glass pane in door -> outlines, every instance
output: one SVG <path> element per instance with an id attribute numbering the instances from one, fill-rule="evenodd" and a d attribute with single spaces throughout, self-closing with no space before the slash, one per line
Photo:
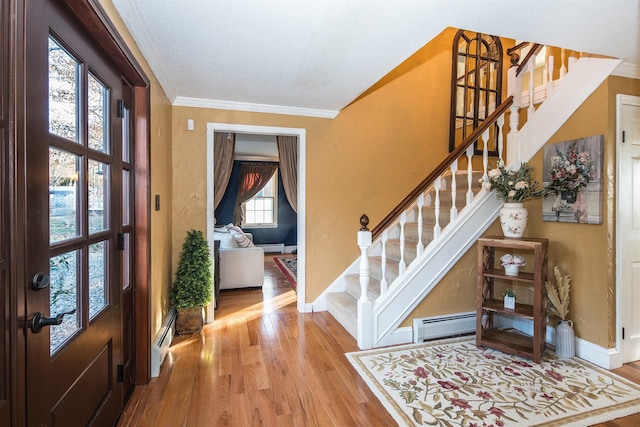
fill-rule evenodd
<path id="1" fill-rule="evenodd" d="M 108 300 L 108 284 L 107 280 L 108 262 L 108 243 L 103 241 L 89 246 L 89 311 L 89 316 L 92 320 L 103 308 L 107 306 Z"/>
<path id="2" fill-rule="evenodd" d="M 89 159 L 88 164 L 88 184 L 89 232 L 94 233 L 108 229 L 108 225 L 109 189 L 108 185 L 109 181 L 109 165 L 101 162 Z"/>
<path id="3" fill-rule="evenodd" d="M 49 87 L 49 132 L 72 141 L 78 142 L 79 138 L 78 125 L 78 110 L 79 64 L 57 41 L 49 37 L 48 49 Z"/>
<path id="4" fill-rule="evenodd" d="M 131 233 L 124 233 L 124 249 L 122 252 L 122 262 L 123 260 L 122 277 L 123 281 L 122 285 L 123 289 L 129 288 L 131 284 L 131 241 Z"/>
<path id="5" fill-rule="evenodd" d="M 88 110 L 89 148 L 107 153 L 109 152 L 107 143 L 108 139 L 107 131 L 108 127 L 107 119 L 108 117 L 108 90 L 97 78 L 89 73 L 88 82 Z"/>
<path id="6" fill-rule="evenodd" d="M 130 196 L 131 180 L 130 178 L 131 174 L 129 170 L 124 169 L 122 172 L 122 225 L 126 226 L 131 224 L 130 217 L 131 212 L 130 209 Z"/>
<path id="7" fill-rule="evenodd" d="M 129 163 L 131 160 L 130 149 L 131 145 L 130 138 L 131 137 L 130 130 L 131 123 L 130 122 L 130 110 L 126 106 L 123 108 L 122 133 L 122 158 L 123 162 Z"/>
<path id="8" fill-rule="evenodd" d="M 80 196 L 78 191 L 79 169 L 81 157 L 59 149 L 50 148 L 49 153 L 49 205 L 50 227 L 50 244 L 80 236 L 80 221 L 79 210 Z"/>
<path id="9" fill-rule="evenodd" d="M 79 282 L 80 278 L 79 269 L 80 264 L 79 259 L 81 253 L 78 249 L 50 258 L 50 312 L 49 317 L 54 317 L 62 313 L 67 313 L 75 309 L 76 313 L 65 315 L 61 325 L 55 325 L 50 327 L 50 353 L 52 354 L 62 346 L 80 327 L 79 321 L 78 298 Z"/>

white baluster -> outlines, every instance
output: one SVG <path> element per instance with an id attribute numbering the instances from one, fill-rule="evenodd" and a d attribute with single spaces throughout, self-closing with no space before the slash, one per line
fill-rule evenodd
<path id="1" fill-rule="evenodd" d="M 547 64 L 548 68 L 549 79 L 547 85 L 546 94 L 548 98 L 554 89 L 556 87 L 555 86 L 553 78 L 554 64 L 554 57 L 553 55 L 549 55 Z"/>
<path id="2" fill-rule="evenodd" d="M 424 205 L 424 200 L 425 198 L 424 193 L 421 193 L 417 200 L 418 216 L 417 223 L 418 241 L 416 246 L 417 256 L 418 257 L 422 255 L 424 247 L 422 240 L 423 226 L 423 216 L 422 209 Z"/>
<path id="3" fill-rule="evenodd" d="M 453 222 L 457 217 L 458 211 L 456 205 L 456 189 L 457 183 L 456 176 L 458 169 L 458 158 L 450 165 L 451 175 L 451 188 L 452 206 L 450 210 L 450 222 Z"/>
<path id="4" fill-rule="evenodd" d="M 382 248 L 381 253 L 381 270 L 380 291 L 382 296 L 387 292 L 388 284 L 386 278 L 386 257 L 387 259 L 386 252 L 386 244 L 388 240 L 388 230 L 386 229 L 382 232 L 381 239 Z"/>
<path id="5" fill-rule="evenodd" d="M 466 196 L 466 206 L 472 203 L 474 197 L 472 189 L 473 181 L 473 170 L 472 159 L 474 152 L 474 144 L 472 144 L 466 149 L 467 163 L 467 180 L 468 188 Z"/>
<path id="6" fill-rule="evenodd" d="M 528 121 L 532 117 L 535 112 L 534 103 L 534 90 L 535 92 L 534 83 L 534 79 L 535 59 L 536 58 L 532 57 L 529 62 L 528 66 L 529 76 L 529 100 L 528 117 Z"/>
<path id="7" fill-rule="evenodd" d="M 489 155 L 488 154 L 488 148 L 489 128 L 482 133 L 481 137 L 483 141 L 483 171 L 484 173 L 483 178 L 483 182 L 487 182 L 488 178 L 488 168 L 489 170 L 488 159 Z"/>
<path id="8" fill-rule="evenodd" d="M 543 80 L 542 82 L 543 88 L 546 88 L 549 80 L 547 65 L 548 64 L 549 52 L 551 50 L 546 47 L 543 47 L 543 48 L 545 52 L 545 59 L 543 69 Z"/>
<path id="9" fill-rule="evenodd" d="M 568 59 L 568 67 L 567 71 L 568 73 L 572 71 L 573 70 L 578 58 L 572 55 L 570 55 Z"/>
<path id="10" fill-rule="evenodd" d="M 565 58 L 566 52 L 564 48 L 562 48 L 561 51 L 561 62 L 560 75 L 560 79 L 561 79 L 566 75 Z"/>
<path id="11" fill-rule="evenodd" d="M 439 193 L 441 186 L 442 179 L 440 175 L 434 181 L 435 198 L 434 213 L 435 217 L 434 234 L 434 240 L 438 238 L 441 232 L 441 228 L 439 223 L 440 207 L 440 200 Z"/>
<path id="12" fill-rule="evenodd" d="M 510 122 L 509 120 L 510 129 L 509 133 L 513 135 L 517 133 L 519 129 L 519 107 L 515 105 L 515 102 L 510 108 Z"/>
<path id="13" fill-rule="evenodd" d="M 406 268 L 406 264 L 404 255 L 405 249 L 405 229 L 406 219 L 407 215 L 405 210 L 400 216 L 400 251 L 399 272 L 399 276 L 405 272 Z"/>
<path id="14" fill-rule="evenodd" d="M 372 303 L 368 297 L 368 290 L 370 278 L 368 251 L 372 242 L 371 232 L 367 228 L 369 220 L 364 214 L 360 220 L 362 226 L 358 233 L 358 245 L 361 249 L 360 264 L 359 262 L 360 272 L 360 277 L 361 295 L 358 301 L 358 314 L 357 318 L 358 322 L 357 335 L 358 346 L 362 349 L 368 349 L 372 347 L 373 336 L 372 333 Z"/>
<path id="15" fill-rule="evenodd" d="M 496 139 L 498 147 L 498 154 L 499 160 L 504 160 L 503 156 L 504 142 L 503 132 L 504 120 L 504 114 L 497 119 L 497 126 L 498 126 Z"/>

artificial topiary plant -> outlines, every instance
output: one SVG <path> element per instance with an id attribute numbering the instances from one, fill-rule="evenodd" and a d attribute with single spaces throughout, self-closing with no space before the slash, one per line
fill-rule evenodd
<path id="1" fill-rule="evenodd" d="M 178 309 L 202 307 L 208 304 L 212 298 L 212 266 L 210 249 L 202 231 L 192 229 L 188 231 L 181 252 L 175 280 L 170 291 L 170 301 L 172 305 Z"/>

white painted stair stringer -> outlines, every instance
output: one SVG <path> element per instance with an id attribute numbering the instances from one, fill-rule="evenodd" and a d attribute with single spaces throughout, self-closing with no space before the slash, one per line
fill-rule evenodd
<path id="1" fill-rule="evenodd" d="M 595 58 L 585 58 L 578 60 L 570 72 L 559 83 L 553 91 L 517 133 L 508 135 L 507 148 L 507 164 L 518 167 L 520 163 L 530 160 L 598 87 L 618 66 L 622 61 L 617 59 Z"/>
<path id="2" fill-rule="evenodd" d="M 455 226 L 447 226 L 440 237 L 428 246 L 420 262 L 412 263 L 405 276 L 395 282 L 388 292 L 377 299 L 373 305 L 374 325 L 373 331 L 374 337 L 374 347 L 385 345 L 384 343 L 386 336 L 392 333 L 432 290 L 452 267 L 467 251 L 496 219 L 502 205 L 491 192 L 481 191 L 472 204 L 459 213 Z"/>

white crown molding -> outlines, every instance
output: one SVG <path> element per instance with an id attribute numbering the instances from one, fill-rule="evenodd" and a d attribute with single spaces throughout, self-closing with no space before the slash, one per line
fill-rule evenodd
<path id="1" fill-rule="evenodd" d="M 635 79 L 640 79 L 640 64 L 634 64 L 627 62 L 622 62 L 612 73 L 612 75 L 621 77 L 625 77 Z"/>
<path id="2" fill-rule="evenodd" d="M 215 100 L 177 96 L 172 105 L 177 106 L 218 109 L 227 110 L 254 112 L 301 116 L 333 119 L 338 115 L 339 111 L 335 110 L 330 110 L 303 108 L 265 104 L 260 104 L 240 102 Z"/>

